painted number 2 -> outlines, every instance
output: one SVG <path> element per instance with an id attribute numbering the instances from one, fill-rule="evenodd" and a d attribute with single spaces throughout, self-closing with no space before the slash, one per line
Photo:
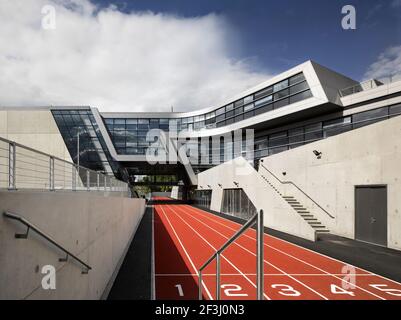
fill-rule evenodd
<path id="1" fill-rule="evenodd" d="M 225 284 L 220 286 L 222 287 L 220 288 L 224 289 L 224 293 L 226 296 L 237 297 L 244 297 L 249 295 L 245 293 L 239 293 L 242 289 L 239 285 L 231 284 Z"/>
<path id="2" fill-rule="evenodd" d="M 181 284 L 176 284 L 175 287 L 177 288 L 179 296 L 182 297 L 184 296 L 183 288 L 182 288 Z"/>

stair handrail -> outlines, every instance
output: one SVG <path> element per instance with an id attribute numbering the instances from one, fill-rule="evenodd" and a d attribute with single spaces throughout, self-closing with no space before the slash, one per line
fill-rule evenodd
<path id="1" fill-rule="evenodd" d="M 60 258 L 59 261 L 64 262 L 68 261 L 68 257 L 71 257 L 85 267 L 87 269 L 82 271 L 83 274 L 87 274 L 92 268 L 87 264 L 80 259 L 65 248 L 56 242 L 54 239 L 25 218 L 17 214 L 6 211 L 2 213 L 4 217 L 13 220 L 17 221 L 21 223 L 27 227 L 27 230 L 25 234 L 15 234 L 15 238 L 20 239 L 26 239 L 28 236 L 30 229 L 31 229 L 58 248 L 66 254 L 66 258 Z"/>
<path id="2" fill-rule="evenodd" d="M 283 181 L 279 179 L 276 175 L 263 165 L 262 161 L 260 161 L 260 165 L 281 184 L 290 184 L 294 186 L 296 188 L 302 193 L 316 205 L 323 211 L 332 219 L 334 219 L 336 218 L 332 215 L 325 209 L 320 205 L 312 198 L 292 181 Z"/>
<path id="3" fill-rule="evenodd" d="M 225 250 L 246 231 L 250 228 L 256 223 L 257 225 L 256 247 L 257 269 L 257 279 L 256 283 L 257 297 L 258 300 L 263 300 L 264 288 L 264 251 L 264 233 L 263 210 L 261 210 L 252 217 L 229 239 L 225 243 L 202 265 L 198 271 L 198 294 L 199 300 L 202 300 L 202 271 L 216 258 L 216 300 L 220 300 L 220 292 L 221 288 L 220 281 L 220 257 L 224 250 Z"/>

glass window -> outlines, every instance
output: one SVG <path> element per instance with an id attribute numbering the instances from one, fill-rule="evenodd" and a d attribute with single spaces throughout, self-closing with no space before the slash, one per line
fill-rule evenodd
<path id="1" fill-rule="evenodd" d="M 288 79 L 285 80 L 278 83 L 273 86 L 273 91 L 276 92 L 288 87 Z"/>
<path id="2" fill-rule="evenodd" d="M 271 87 L 268 87 L 259 91 L 254 94 L 255 99 L 257 99 L 273 93 L 273 87 L 269 86 Z"/>
<path id="3" fill-rule="evenodd" d="M 233 104 L 230 104 L 226 106 L 226 110 L 227 112 L 233 110 L 234 106 Z"/>
<path id="4" fill-rule="evenodd" d="M 236 108 L 244 105 L 244 99 L 241 99 L 239 100 L 234 103 L 234 107 Z"/>
<path id="5" fill-rule="evenodd" d="M 246 105 L 245 107 L 244 105 L 244 110 L 245 112 L 253 109 L 254 108 L 254 104 L 253 103 Z"/>
<path id="6" fill-rule="evenodd" d="M 309 90 L 302 92 L 297 94 L 290 97 L 290 104 L 298 102 L 306 99 L 312 97 L 311 91 Z"/>
<path id="7" fill-rule="evenodd" d="M 221 108 L 217 110 L 216 111 L 216 116 L 221 115 L 225 113 L 225 107 Z"/>
<path id="8" fill-rule="evenodd" d="M 165 125 L 169 123 L 169 119 L 159 119 L 160 124 L 161 124 Z"/>
<path id="9" fill-rule="evenodd" d="M 289 94 L 289 89 L 285 89 L 285 90 L 280 91 L 274 94 L 274 100 L 278 100 L 282 98 L 287 97 Z"/>
<path id="10" fill-rule="evenodd" d="M 289 147 L 290 149 L 303 145 L 304 139 L 304 128 L 296 128 L 288 131 L 289 139 Z"/>
<path id="11" fill-rule="evenodd" d="M 137 122 L 137 119 L 126 119 L 126 123 L 127 125 L 130 124 L 137 124 L 138 120 Z"/>
<path id="12" fill-rule="evenodd" d="M 254 111 L 248 111 L 250 112 L 246 112 L 244 115 L 244 119 L 246 119 L 250 118 L 254 116 Z"/>
<path id="13" fill-rule="evenodd" d="M 235 115 L 237 115 L 243 113 L 244 109 L 243 107 L 238 107 L 240 108 L 235 109 Z"/>
<path id="14" fill-rule="evenodd" d="M 226 125 L 228 125 L 234 123 L 234 118 L 231 118 L 226 120 Z"/>
<path id="15" fill-rule="evenodd" d="M 291 77 L 289 81 L 290 83 L 290 85 L 297 83 L 298 83 L 305 80 L 305 78 L 303 74 L 304 73 L 300 73 L 296 75 Z"/>
<path id="16" fill-rule="evenodd" d="M 108 125 L 112 125 L 113 123 L 113 119 L 112 119 L 108 118 L 110 119 L 104 119 L 106 124 Z"/>
<path id="17" fill-rule="evenodd" d="M 206 114 L 206 120 L 210 119 L 215 117 L 215 112 L 211 112 L 211 113 Z"/>
<path id="18" fill-rule="evenodd" d="M 240 115 L 235 117 L 235 122 L 242 121 L 243 119 L 243 115 Z"/>
<path id="19" fill-rule="evenodd" d="M 255 109 L 255 115 L 257 115 L 273 110 L 273 104 L 269 104 L 269 105 L 264 106 L 257 109 Z"/>
<path id="20" fill-rule="evenodd" d="M 222 121 L 217 123 L 217 127 L 221 127 L 225 126 L 225 121 Z"/>
<path id="21" fill-rule="evenodd" d="M 138 124 L 149 124 L 149 119 L 138 119 Z"/>
<path id="22" fill-rule="evenodd" d="M 253 95 L 251 95 L 244 98 L 244 104 L 246 104 L 253 101 Z"/>
<path id="23" fill-rule="evenodd" d="M 228 118 L 234 116 L 234 111 L 231 111 L 226 113 L 226 118 Z"/>
<path id="24" fill-rule="evenodd" d="M 383 107 L 385 108 L 381 108 L 367 111 L 352 115 L 353 129 L 361 127 L 380 121 L 384 119 L 388 116 L 388 107 Z"/>
<path id="25" fill-rule="evenodd" d="M 389 112 L 390 116 L 393 116 L 401 114 L 401 104 L 397 104 L 399 105 L 394 105 L 389 108 Z"/>
<path id="26" fill-rule="evenodd" d="M 194 117 L 188 117 L 188 123 L 193 123 L 194 121 Z"/>
<path id="27" fill-rule="evenodd" d="M 306 82 L 302 82 L 300 83 L 295 85 L 291 87 L 290 88 L 290 94 L 294 94 L 299 92 L 302 91 L 303 91 L 309 88 Z"/>
<path id="28" fill-rule="evenodd" d="M 274 103 L 274 109 L 277 109 L 288 105 L 289 103 L 289 99 L 287 98 L 283 98 L 285 99 L 282 99 Z"/>
<path id="29" fill-rule="evenodd" d="M 322 128 L 322 122 L 320 122 L 318 123 L 313 124 L 306 126 L 305 127 L 305 141 L 309 141 L 308 142 L 320 139 L 323 137 Z"/>
<path id="30" fill-rule="evenodd" d="M 345 132 L 352 129 L 351 124 L 351 117 L 343 117 L 345 118 L 341 118 L 323 122 L 323 133 L 324 137 L 328 137 Z"/>
<path id="31" fill-rule="evenodd" d="M 286 145 L 288 144 L 288 133 L 287 131 L 283 131 L 283 132 L 276 133 L 269 136 L 269 147 L 274 147 Z"/>
<path id="32" fill-rule="evenodd" d="M 188 122 L 188 118 L 183 118 L 182 120 L 182 124 L 187 124 Z"/>
<path id="33" fill-rule="evenodd" d="M 269 96 L 268 96 L 255 102 L 254 104 L 256 108 L 264 104 L 268 103 L 272 101 L 272 95 L 271 95 Z"/>
<path id="34" fill-rule="evenodd" d="M 223 114 L 224 115 L 220 115 L 216 117 L 216 122 L 219 122 L 224 120 L 225 119 L 225 115 Z"/>

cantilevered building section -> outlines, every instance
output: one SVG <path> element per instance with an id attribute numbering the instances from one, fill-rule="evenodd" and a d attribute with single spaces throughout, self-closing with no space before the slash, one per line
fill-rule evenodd
<path id="1" fill-rule="evenodd" d="M 78 162 L 78 136 L 80 136 L 80 161 L 86 166 L 122 177 L 134 183 L 133 176 L 146 175 L 177 175 L 176 180 L 183 180 L 186 185 L 196 185 L 196 173 L 240 156 L 245 156 L 255 162 L 261 158 L 291 149 L 381 120 L 385 119 L 398 113 L 399 107 L 389 105 L 388 97 L 395 94 L 386 91 L 388 86 L 375 81 L 362 84 L 328 69 L 312 61 L 308 61 L 218 105 L 196 111 L 184 113 L 159 112 L 155 113 L 101 113 L 96 107 L 49 107 L 74 162 Z M 145 154 L 150 151 L 157 153 L 157 148 L 164 152 L 176 152 L 178 148 L 183 148 L 187 151 L 179 156 L 186 157 L 191 165 L 182 166 L 183 159 L 175 163 L 168 160 L 166 164 L 149 165 Z M 155 148 L 155 140 L 147 141 L 147 134 L 154 129 L 167 131 L 187 132 L 184 139 L 178 139 L 174 148 L 165 149 L 167 143 L 161 143 Z M 243 142 L 235 145 L 234 140 L 234 131 L 243 129 L 254 129 L 253 154 L 247 153 L 246 136 L 243 130 Z M 220 144 L 213 143 L 213 137 L 221 140 Z M 384 101 L 372 104 L 372 99 Z M 359 96 L 357 102 L 354 97 L 357 91 Z"/>

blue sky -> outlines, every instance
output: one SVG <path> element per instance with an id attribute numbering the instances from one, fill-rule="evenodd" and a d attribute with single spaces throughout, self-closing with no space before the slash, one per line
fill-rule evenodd
<path id="1" fill-rule="evenodd" d="M 275 72 L 279 72 L 306 60 L 311 59 L 356 79 L 361 79 L 369 67 L 386 48 L 401 44 L 401 6 L 396 5 L 397 1 L 389 0 L 352 0 L 282 0 L 278 1 L 238 0 L 133 0 L 99 0 L 94 2 L 104 6 L 114 4 L 121 10 L 125 12 L 138 11 L 150 11 L 158 13 L 165 13 L 188 17 L 194 17 L 215 13 L 227 20 L 230 26 L 238 36 L 241 42 L 234 54 L 238 57 L 252 59 L 254 66 L 260 68 Z M 341 7 L 347 4 L 355 5 L 357 15 L 357 29 L 344 31 L 341 26 Z"/>

